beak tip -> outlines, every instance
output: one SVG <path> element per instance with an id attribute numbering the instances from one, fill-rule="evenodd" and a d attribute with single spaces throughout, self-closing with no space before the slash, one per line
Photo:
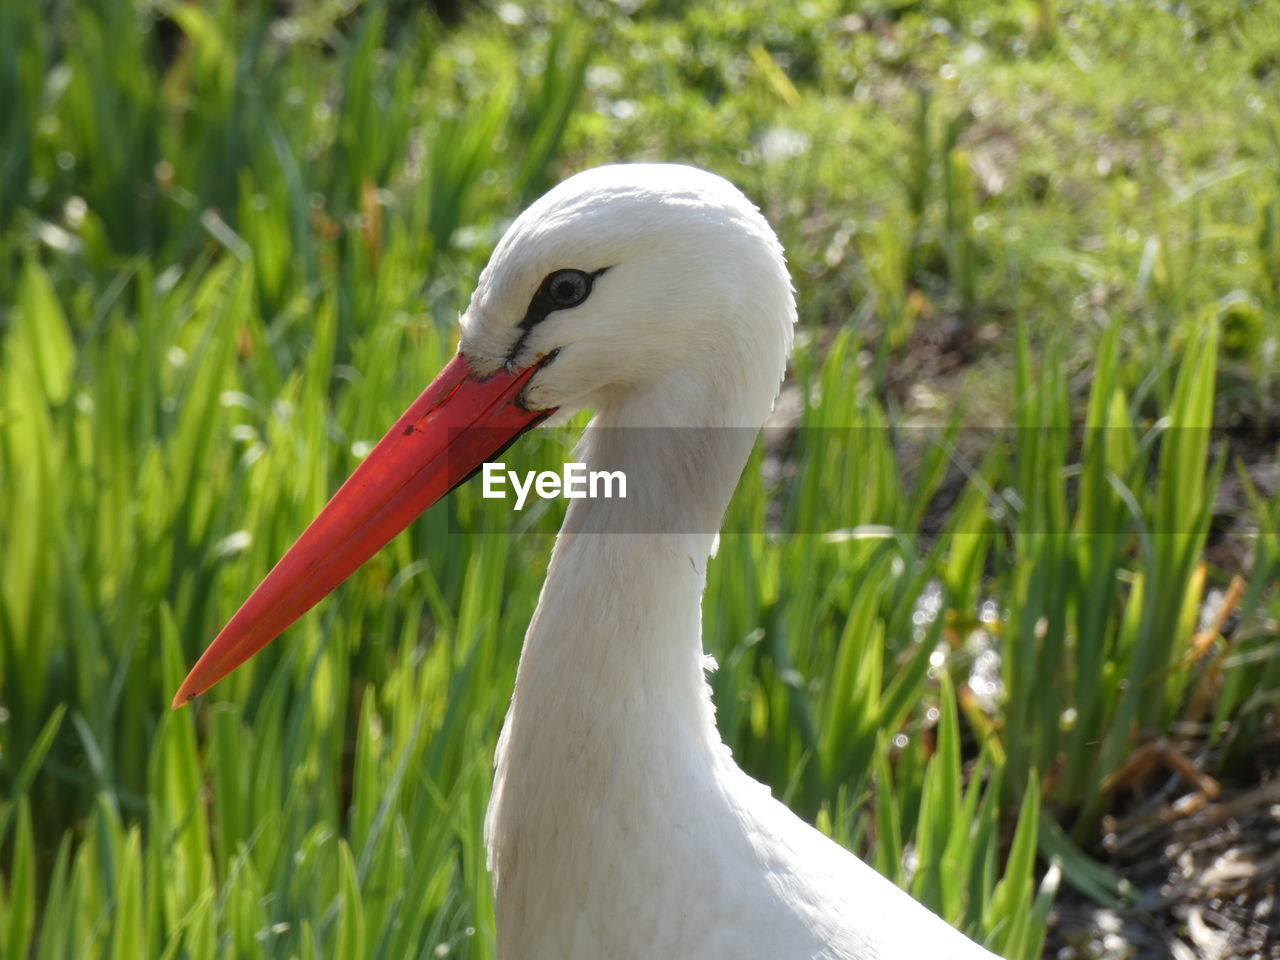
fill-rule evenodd
<path id="1" fill-rule="evenodd" d="M 176 711 L 180 709 L 193 701 L 197 694 L 193 691 L 188 691 L 188 686 L 185 682 L 177 692 L 171 704 L 171 709 Z"/>

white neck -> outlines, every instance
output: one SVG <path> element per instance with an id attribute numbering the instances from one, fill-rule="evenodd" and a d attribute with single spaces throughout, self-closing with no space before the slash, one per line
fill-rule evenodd
<path id="1" fill-rule="evenodd" d="M 693 378 L 617 393 L 603 401 L 584 437 L 580 457 L 590 469 L 625 470 L 628 500 L 573 500 L 552 554 L 547 580 L 524 644 L 512 702 L 498 750 L 496 776 L 487 829 L 501 937 L 529 935 L 530 925 L 559 922 L 543 913 L 564 902 L 566 885 L 587 896 L 610 865 L 609 850 L 621 856 L 628 829 L 650 836 L 663 833 L 659 819 L 681 816 L 681 796 L 706 795 L 716 763 L 731 763 L 716 731 L 701 649 L 700 602 L 715 534 L 771 397 L 752 397 L 748 379 L 729 389 Z M 636 799 L 644 791 L 667 798 L 649 805 Z M 635 850 L 625 854 L 633 871 Z M 542 897 L 554 886 L 555 900 Z"/>

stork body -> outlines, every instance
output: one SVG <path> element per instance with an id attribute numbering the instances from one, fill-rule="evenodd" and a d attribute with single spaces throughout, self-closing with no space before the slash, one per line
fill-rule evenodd
<path id="1" fill-rule="evenodd" d="M 526 639 L 516 689 L 502 739 L 488 831 L 501 959 L 606 958 L 625 960 L 916 960 L 976 960 L 991 957 L 848 852 L 803 822 L 736 766 L 717 733 L 699 645 L 699 607 L 711 537 L 623 534 L 616 537 L 565 533 L 557 542 L 542 600 Z M 611 501 L 577 501 L 568 521 L 590 524 Z"/>
<path id="2" fill-rule="evenodd" d="M 596 410 L 580 452 L 589 469 L 625 471 L 627 500 L 572 500 L 524 646 L 513 697 L 498 747 L 496 780 L 485 830 L 494 882 L 500 960 L 989 960 L 994 956 L 951 928 L 857 858 L 798 818 L 735 765 L 715 726 L 701 643 L 700 604 L 719 523 L 782 378 L 796 312 L 781 247 L 757 209 L 726 180 L 692 167 L 620 164 L 589 170 L 562 183 L 519 216 L 493 253 L 466 312 L 459 355 L 394 427 L 214 642 L 174 699 L 177 705 L 206 688 L 278 633 L 459 479 L 439 465 L 446 447 L 463 474 L 551 411 Z M 479 425 L 497 433 L 479 440 Z"/>
<path id="3" fill-rule="evenodd" d="M 624 363 L 644 371 L 574 396 L 556 382 L 543 402 L 562 408 L 589 404 L 598 410 L 580 450 L 589 469 L 625 470 L 629 500 L 573 500 L 554 550 L 542 596 L 525 640 L 511 708 L 502 734 L 488 828 L 501 957 L 720 960 L 975 960 L 992 956 L 952 929 L 850 853 L 800 820 L 736 765 L 717 732 L 702 651 L 700 605 L 716 531 L 761 424 L 773 403 L 789 351 L 795 307 L 780 247 L 760 213 L 727 182 L 692 168 L 621 166 L 592 170 L 566 182 L 518 220 L 482 278 L 464 323 L 463 350 L 475 365 L 484 363 L 489 316 L 508 316 L 521 305 L 490 296 L 514 264 L 536 277 L 569 262 L 607 271 L 582 309 L 614 287 L 630 304 L 596 303 L 595 309 L 648 343 L 630 363 L 626 341 L 614 345 Z M 547 348 L 564 350 L 545 375 L 567 358 L 563 332 L 547 331 Z M 589 330 L 593 318 L 565 313 L 564 321 Z M 662 290 L 637 298 L 647 276 Z"/>

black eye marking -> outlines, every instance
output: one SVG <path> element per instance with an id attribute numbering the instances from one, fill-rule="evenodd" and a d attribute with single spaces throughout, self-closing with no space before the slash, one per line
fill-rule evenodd
<path id="1" fill-rule="evenodd" d="M 534 295 L 524 316 L 518 325 L 521 333 L 506 359 L 507 367 L 511 367 L 533 328 L 552 313 L 581 305 L 590 296 L 595 280 L 610 268 L 605 267 L 592 272 L 570 268 L 553 271 L 545 277 Z"/>
<path id="2" fill-rule="evenodd" d="M 590 273 L 577 269 L 562 269 L 554 271 L 545 277 L 535 294 L 524 317 L 518 325 L 526 332 L 554 311 L 573 308 L 584 302 L 590 295 L 595 279 L 604 273 L 608 267 Z"/>

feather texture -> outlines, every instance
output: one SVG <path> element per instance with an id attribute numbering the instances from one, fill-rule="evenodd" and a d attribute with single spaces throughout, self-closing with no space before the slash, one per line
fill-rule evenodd
<path id="1" fill-rule="evenodd" d="M 462 351 L 478 371 L 554 356 L 529 382 L 525 399 L 530 408 L 596 409 L 579 451 L 589 468 L 626 471 L 628 500 L 573 500 L 552 555 L 548 575 L 524 644 L 513 698 L 500 741 L 487 830 L 502 960 L 980 960 L 993 958 L 850 853 L 797 818 L 737 766 L 717 733 L 701 644 L 700 604 L 717 529 L 762 421 L 773 403 L 791 346 L 796 309 L 781 247 L 761 213 L 730 183 L 704 171 L 673 165 L 618 165 L 573 176 L 529 208 L 509 229 L 483 272 L 463 323 Z M 525 332 L 516 327 L 544 276 L 566 267 L 600 274 L 586 303 L 548 316 Z"/>

